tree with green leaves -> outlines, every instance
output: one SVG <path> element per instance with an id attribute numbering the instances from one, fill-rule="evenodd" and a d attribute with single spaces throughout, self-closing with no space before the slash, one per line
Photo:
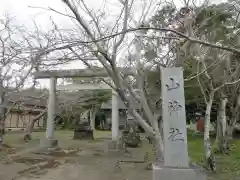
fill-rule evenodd
<path id="1" fill-rule="evenodd" d="M 172 48 L 169 48 L 178 61 L 176 65 L 184 65 L 185 86 L 190 90 L 185 91 L 186 97 L 191 95 L 191 91 L 193 95 L 192 101 L 199 104 L 205 103 L 206 107 L 205 118 L 205 133 L 204 138 L 205 156 L 208 167 L 211 167 L 214 171 L 214 159 L 209 139 L 209 128 L 212 106 L 214 102 L 218 102 L 218 121 L 217 119 L 218 128 L 217 132 L 218 148 L 221 151 L 226 151 L 227 144 L 226 133 L 226 129 L 227 125 L 226 120 L 226 111 L 227 99 L 225 89 L 234 86 L 238 86 L 238 78 L 236 68 L 236 64 L 233 64 L 232 61 L 237 62 L 232 58 L 229 59 L 234 53 L 228 51 L 224 51 L 220 49 L 214 49 L 211 47 L 204 47 L 203 45 L 194 43 L 188 40 L 182 41 L 181 40 L 176 43 L 167 43 Z M 234 9 L 233 8 L 230 2 L 216 5 L 206 5 L 199 7 L 184 7 L 179 11 L 173 4 L 169 4 L 159 10 L 153 18 L 151 22 L 154 27 L 162 28 L 167 26 L 171 26 L 176 30 L 187 35 L 192 38 L 207 40 L 210 42 L 216 42 L 228 46 L 232 46 L 231 41 L 233 35 L 234 38 L 234 31 L 238 31 L 238 23 L 236 11 L 234 12 L 229 9 Z M 202 94 L 200 97 L 196 94 Z M 227 96 L 231 96 L 229 92 Z M 169 64 L 169 61 L 164 60 Z"/>
<path id="2" fill-rule="evenodd" d="M 226 112 L 227 98 L 225 90 L 230 85 L 238 84 L 239 80 L 236 69 L 236 65 L 232 64 L 232 60 L 236 61 L 231 58 L 234 53 L 225 51 L 220 49 L 214 49 L 210 47 L 205 47 L 198 44 L 185 44 L 181 46 L 184 48 L 190 47 L 190 52 L 188 52 L 192 58 L 191 58 L 196 65 L 195 68 L 193 65 L 193 72 L 195 72 L 200 87 L 203 95 L 206 106 L 205 117 L 204 147 L 205 151 L 205 157 L 208 167 L 215 170 L 213 151 L 211 147 L 209 135 L 209 130 L 211 111 L 214 100 L 219 102 L 218 109 L 217 130 L 218 150 L 225 153 L 227 150 L 226 127 L 227 127 Z M 230 3 L 224 3 L 217 5 L 210 5 L 195 11 L 190 15 L 188 15 L 187 21 L 188 25 L 186 26 L 191 33 L 193 37 L 199 37 L 199 39 L 206 39 L 211 42 L 217 42 L 218 44 L 230 46 L 230 37 L 234 35 L 234 31 L 238 30 L 238 28 L 232 24 L 236 22 L 236 16 L 229 11 Z M 188 56 L 186 49 L 182 49 L 186 52 L 184 56 Z"/>

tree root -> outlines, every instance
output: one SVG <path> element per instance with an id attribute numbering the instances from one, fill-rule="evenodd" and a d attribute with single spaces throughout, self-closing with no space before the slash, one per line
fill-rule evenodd
<path id="1" fill-rule="evenodd" d="M 1 151 L 6 153 L 9 154 L 15 154 L 16 153 L 16 149 L 6 144 L 1 144 L 0 147 L 0 153 Z"/>
<path id="2" fill-rule="evenodd" d="M 214 152 L 214 154 L 219 154 L 226 155 L 230 155 L 229 150 L 223 149 L 219 150 L 221 149 L 215 149 Z"/>
<path id="3" fill-rule="evenodd" d="M 205 162 L 206 168 L 207 169 L 213 171 L 211 172 L 216 172 L 216 164 L 215 157 L 216 156 L 212 155 L 211 156 L 207 158 Z"/>
<path id="4" fill-rule="evenodd" d="M 153 168 L 152 167 L 152 163 L 148 163 L 146 167 L 144 168 L 147 170 L 152 170 Z"/>
<path id="5" fill-rule="evenodd" d="M 153 138 L 150 136 L 146 136 L 146 138 L 149 144 L 153 144 Z"/>
<path id="6" fill-rule="evenodd" d="M 25 142 L 27 142 L 31 140 L 32 139 L 30 134 L 25 134 L 23 139 L 24 139 Z"/>

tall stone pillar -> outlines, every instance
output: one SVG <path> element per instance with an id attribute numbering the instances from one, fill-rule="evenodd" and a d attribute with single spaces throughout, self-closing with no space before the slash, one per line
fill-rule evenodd
<path id="1" fill-rule="evenodd" d="M 117 141 L 119 137 L 119 114 L 118 99 L 118 95 L 113 89 L 112 91 L 112 129 L 111 127 L 112 131 L 112 139 L 113 141 Z"/>
<path id="2" fill-rule="evenodd" d="M 93 130 L 94 132 L 95 128 L 95 118 L 93 110 L 94 111 L 93 107 L 90 111 L 90 115 L 89 113 L 90 117 L 90 122 L 91 130 Z"/>
<path id="3" fill-rule="evenodd" d="M 153 164 L 153 180 L 207 180 L 206 175 L 202 169 L 198 166 L 189 166 L 187 139 L 186 116 L 185 108 L 184 85 L 183 71 L 181 67 L 174 68 L 161 68 L 161 80 L 162 106 L 163 128 L 164 150 L 164 162 L 158 162 Z"/>
<path id="4" fill-rule="evenodd" d="M 56 110 L 56 78 L 53 77 L 51 79 L 50 77 L 49 92 L 48 107 L 47 120 L 46 137 L 47 139 L 51 139 L 53 138 L 54 128 L 54 121 Z"/>
<path id="5" fill-rule="evenodd" d="M 57 145 L 57 140 L 54 140 L 53 136 L 54 134 L 54 121 L 56 114 L 56 85 L 57 79 L 55 77 L 51 77 L 50 79 L 49 90 L 48 109 L 47 114 L 46 133 L 46 138 L 42 140 L 41 145 L 45 147 L 52 147 Z"/>

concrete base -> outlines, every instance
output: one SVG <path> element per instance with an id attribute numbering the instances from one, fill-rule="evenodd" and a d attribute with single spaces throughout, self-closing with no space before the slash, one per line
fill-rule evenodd
<path id="1" fill-rule="evenodd" d="M 206 180 L 207 178 L 206 174 L 202 169 L 198 167 L 184 168 L 165 167 L 164 167 L 163 163 L 155 163 L 157 164 L 153 164 L 153 180 Z"/>
<path id="2" fill-rule="evenodd" d="M 45 148 L 51 148 L 59 146 L 58 145 L 58 140 L 53 139 L 49 139 L 45 138 L 43 139 L 41 139 L 40 142 L 40 147 Z"/>

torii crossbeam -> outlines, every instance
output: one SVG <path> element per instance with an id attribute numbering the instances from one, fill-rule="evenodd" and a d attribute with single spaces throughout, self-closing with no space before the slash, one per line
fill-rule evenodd
<path id="1" fill-rule="evenodd" d="M 47 79 L 52 77 L 59 78 L 63 78 L 82 77 L 109 77 L 109 75 L 105 69 L 101 68 L 97 68 L 95 69 L 78 69 L 60 70 L 54 70 L 42 71 L 36 72 L 33 74 L 35 79 Z M 125 75 L 135 75 L 136 70 L 132 68 L 118 68 L 119 72 L 124 74 Z"/>

